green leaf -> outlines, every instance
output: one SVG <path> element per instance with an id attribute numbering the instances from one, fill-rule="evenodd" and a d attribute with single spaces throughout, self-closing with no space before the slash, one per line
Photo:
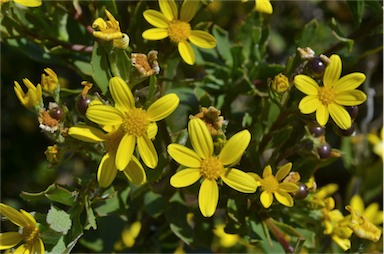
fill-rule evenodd
<path id="1" fill-rule="evenodd" d="M 363 15 L 364 7 L 364 0 L 357 0 L 353 1 L 346 1 L 351 11 L 354 22 L 355 27 L 357 27 L 361 24 Z"/>
<path id="2" fill-rule="evenodd" d="M 333 31 L 332 32 L 333 35 L 340 41 L 347 45 L 348 50 L 351 52 L 354 44 L 354 40 L 350 39 L 345 37 L 341 31 L 335 18 L 332 18 L 331 22 Z"/>
<path id="3" fill-rule="evenodd" d="M 188 209 L 184 206 L 178 202 L 172 202 L 169 206 L 170 209 L 165 214 L 167 219 L 169 223 L 170 228 L 174 234 L 178 236 L 182 241 L 188 245 L 190 245 L 193 241 L 193 230 L 189 225 L 186 219 L 187 217 Z M 177 214 L 177 216 L 174 215 Z"/>
<path id="4" fill-rule="evenodd" d="M 44 198 L 47 198 L 52 201 L 60 203 L 65 205 L 72 206 L 75 202 L 78 193 L 75 191 L 72 192 L 57 184 L 52 184 L 44 191 L 37 193 L 30 193 L 22 191 L 20 195 L 23 199 L 28 201 L 37 200 Z"/>
<path id="5" fill-rule="evenodd" d="M 93 68 L 92 77 L 96 84 L 102 92 L 104 94 L 107 92 L 110 75 L 108 61 L 107 56 L 107 52 L 105 52 L 104 48 L 97 42 L 95 42 L 92 54 L 91 62 L 92 70 Z"/>
<path id="6" fill-rule="evenodd" d="M 226 65 L 233 66 L 233 61 L 232 57 L 230 44 L 228 34 L 228 32 L 216 25 L 213 26 L 212 33 L 215 38 L 216 38 L 217 42 L 217 49 L 220 55 L 225 61 Z"/>
<path id="7" fill-rule="evenodd" d="M 157 217 L 161 215 L 167 207 L 168 205 L 166 199 L 164 198 L 159 194 L 152 192 L 148 192 L 144 197 L 144 209 L 149 215 L 153 217 Z"/>
<path id="8" fill-rule="evenodd" d="M 87 216 L 87 222 L 85 226 L 84 225 L 84 229 L 89 230 L 90 228 L 97 229 L 96 218 L 94 214 L 93 210 L 90 204 L 91 201 L 90 201 L 87 196 L 85 199 L 85 208 Z"/>
<path id="9" fill-rule="evenodd" d="M 72 221 L 71 223 L 70 215 L 68 214 L 64 211 L 57 208 L 53 206 L 52 205 L 49 211 L 48 211 L 46 220 L 47 222 L 50 226 L 50 228 L 58 232 L 62 232 L 64 235 L 68 233 L 68 231 L 71 227 Z"/>

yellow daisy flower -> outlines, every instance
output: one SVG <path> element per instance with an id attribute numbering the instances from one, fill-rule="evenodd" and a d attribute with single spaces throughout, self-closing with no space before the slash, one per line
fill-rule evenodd
<path id="1" fill-rule="evenodd" d="M 275 177 L 272 173 L 272 169 L 270 165 L 266 166 L 263 171 L 263 177 L 261 178 L 258 174 L 254 173 L 248 173 L 256 179 L 256 181 L 260 183 L 260 186 L 263 190 L 260 196 L 260 200 L 262 204 L 265 208 L 269 208 L 272 204 L 273 200 L 273 195 L 277 200 L 277 201 L 286 206 L 292 207 L 294 203 L 292 196 L 288 193 L 293 193 L 297 192 L 299 188 L 296 184 L 289 182 L 281 182 L 289 173 L 292 167 L 292 163 L 287 163 L 280 168 L 277 172 Z"/>
<path id="2" fill-rule="evenodd" d="M 180 164 L 188 168 L 181 170 L 171 177 L 170 182 L 173 187 L 178 188 L 190 186 L 202 178 L 202 181 L 198 196 L 198 202 L 201 213 L 206 217 L 212 216 L 216 209 L 219 197 L 219 191 L 217 181 L 219 178 L 230 187 L 238 191 L 245 193 L 252 193 L 256 191 L 257 187 L 256 181 L 246 173 L 240 170 L 231 167 L 234 163 L 238 162 L 251 140 L 251 136 L 248 130 L 244 130 L 236 134 L 230 139 L 226 143 L 218 156 L 214 155 L 214 146 L 212 138 L 208 129 L 204 122 L 198 118 L 194 118 L 189 121 L 188 126 L 188 131 L 191 143 L 194 150 L 192 150 L 179 144 L 170 144 L 168 147 L 168 152 L 173 159 Z"/>
<path id="3" fill-rule="evenodd" d="M 116 151 L 115 164 L 118 170 L 124 170 L 127 166 L 132 157 L 136 144 L 138 148 L 140 155 L 145 164 L 150 168 L 155 168 L 158 163 L 158 156 L 154 146 L 148 134 L 158 130 L 156 122 L 165 118 L 173 112 L 177 107 L 179 103 L 179 99 L 177 95 L 173 93 L 165 95 L 156 101 L 146 109 L 135 107 L 135 101 L 131 91 L 125 81 L 119 77 L 114 77 L 110 79 L 109 88 L 113 99 L 115 103 L 114 107 L 110 105 L 94 105 L 88 108 L 86 114 L 87 118 L 101 126 L 119 126 L 123 136 Z"/>
<path id="4" fill-rule="evenodd" d="M 98 169 L 97 178 L 98 182 L 101 187 L 108 187 L 112 183 L 115 178 L 118 171 L 115 163 L 116 159 L 116 152 L 124 133 L 121 129 L 117 129 L 112 127 L 110 132 L 106 133 L 96 128 L 90 126 L 82 125 L 79 125 L 69 128 L 68 134 L 73 137 L 80 140 L 87 142 L 96 143 L 103 142 L 106 152 L 101 161 Z M 141 164 L 136 157 L 132 155 L 131 159 L 125 168 L 121 169 L 124 173 L 128 180 L 137 185 L 143 184 L 146 180 L 146 175 L 144 169 Z M 156 135 L 156 132 L 151 135 Z"/>
<path id="5" fill-rule="evenodd" d="M 18 247 L 17 248 L 14 253 L 29 253 L 33 254 L 36 253 L 38 254 L 45 253 L 45 248 L 43 243 L 41 239 L 39 238 L 40 232 L 35 219 L 31 214 L 21 209 L 20 212 L 13 208 L 5 204 L 0 203 L 0 213 L 6 217 L 14 224 L 20 227 L 20 230 L 17 232 L 12 232 L 0 233 L 0 250 L 7 250 L 12 248 L 19 244 L 22 240 L 25 242 Z"/>
<path id="6" fill-rule="evenodd" d="M 199 7 L 200 1 L 186 0 L 182 4 L 179 17 L 177 5 L 174 0 L 159 0 L 159 5 L 161 12 L 153 10 L 146 10 L 143 14 L 144 18 L 152 25 L 156 27 L 144 31 L 142 35 L 144 39 L 151 40 L 160 40 L 169 37 L 171 41 L 178 44 L 178 50 L 183 60 L 188 64 L 193 65 L 195 61 L 195 55 L 193 49 L 189 43 L 190 42 L 199 47 L 204 48 L 212 48 L 216 46 L 216 39 L 207 32 L 199 30 L 192 30 L 189 22 L 195 15 Z"/>
<path id="7" fill-rule="evenodd" d="M 108 10 L 105 10 L 106 15 L 109 21 L 105 21 L 101 18 L 97 18 L 94 22 L 93 21 L 92 28 L 99 30 L 93 32 L 93 36 L 100 39 L 107 41 L 108 41 L 112 40 L 115 47 L 124 49 L 128 47 L 129 43 L 130 40 L 128 35 L 124 33 L 121 32 L 120 28 L 119 23 L 114 17 Z"/>
<path id="8" fill-rule="evenodd" d="M 42 92 L 42 88 L 40 84 L 36 86 L 34 86 L 30 80 L 26 78 L 22 80 L 24 84 L 28 89 L 27 93 L 25 93 L 17 81 L 14 82 L 14 90 L 16 94 L 22 105 L 28 109 L 34 110 L 38 112 L 43 107 Z"/>
<path id="9" fill-rule="evenodd" d="M 340 78 L 342 67 L 342 63 L 340 58 L 337 54 L 330 57 L 330 62 L 325 69 L 323 80 L 323 86 L 319 86 L 317 82 L 309 76 L 303 75 L 299 75 L 295 76 L 294 81 L 296 88 L 307 95 L 300 101 L 299 106 L 301 113 L 308 114 L 316 112 L 316 120 L 322 127 L 327 123 L 330 115 L 334 121 L 343 130 L 349 129 L 352 123 L 350 115 L 343 106 L 355 106 L 363 103 L 366 99 L 366 95 L 361 91 L 355 89 L 365 81 L 365 74 L 356 72 L 347 75 Z"/>
<path id="10" fill-rule="evenodd" d="M 270 0 L 255 0 L 255 6 L 254 10 L 258 12 L 269 14 L 272 14 L 273 12 L 273 8 L 270 2 Z M 242 0 L 242 2 L 248 2 L 248 0 Z"/>
<path id="11" fill-rule="evenodd" d="M 372 223 L 364 216 L 362 215 L 351 206 L 347 205 L 345 208 L 351 213 L 351 219 L 349 223 L 349 226 L 358 237 L 363 239 L 367 239 L 376 242 L 380 239 L 381 235 L 381 230 L 378 228 Z"/>

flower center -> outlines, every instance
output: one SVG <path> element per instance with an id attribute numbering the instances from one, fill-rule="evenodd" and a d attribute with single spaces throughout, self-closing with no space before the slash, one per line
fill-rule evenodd
<path id="1" fill-rule="evenodd" d="M 36 227 L 24 227 L 22 230 L 22 234 L 25 242 L 27 246 L 28 245 L 31 244 L 38 238 L 40 233 L 38 228 Z"/>
<path id="2" fill-rule="evenodd" d="M 170 22 L 168 29 L 168 34 L 172 42 L 178 43 L 178 42 L 187 40 L 188 36 L 190 35 L 191 29 L 190 24 L 183 21 L 175 20 L 174 20 Z"/>
<path id="3" fill-rule="evenodd" d="M 123 130 L 120 128 L 116 131 L 108 133 L 104 142 L 105 149 L 109 152 L 115 154 L 116 154 L 119 144 L 124 134 Z"/>
<path id="4" fill-rule="evenodd" d="M 223 173 L 224 169 L 224 167 L 221 161 L 216 157 L 212 157 L 210 156 L 202 161 L 201 164 L 201 170 L 200 172 L 203 177 L 206 178 L 210 180 L 215 179 L 215 180 L 219 178 L 219 176 Z"/>
<path id="5" fill-rule="evenodd" d="M 263 189 L 264 190 L 268 192 L 273 192 L 277 191 L 279 187 L 279 183 L 273 175 L 270 175 L 263 179 L 261 185 Z"/>
<path id="6" fill-rule="evenodd" d="M 335 94 L 332 88 L 324 87 L 320 87 L 319 90 L 318 95 L 319 99 L 322 103 L 322 104 L 327 106 L 328 105 L 334 101 Z"/>
<path id="7" fill-rule="evenodd" d="M 147 129 L 150 122 L 146 113 L 146 111 L 140 108 L 132 108 L 126 115 L 123 124 L 123 131 L 129 135 L 139 136 L 146 135 L 147 133 Z"/>

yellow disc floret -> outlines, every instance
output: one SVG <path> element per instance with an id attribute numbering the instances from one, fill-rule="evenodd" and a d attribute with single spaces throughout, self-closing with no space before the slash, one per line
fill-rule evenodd
<path id="1" fill-rule="evenodd" d="M 328 105 L 334 102 L 335 93 L 334 92 L 332 88 L 326 87 L 320 87 L 318 93 L 319 99 L 322 104 L 327 106 Z"/>
<path id="2" fill-rule="evenodd" d="M 168 35 L 172 42 L 178 43 L 181 41 L 186 41 L 191 31 L 191 27 L 189 23 L 183 21 L 177 20 L 173 20 L 175 21 L 170 22 L 168 29 Z"/>
<path id="3" fill-rule="evenodd" d="M 261 185 L 262 189 L 268 192 L 274 192 L 278 190 L 279 188 L 279 183 L 273 175 L 269 175 L 262 180 Z"/>
<path id="4" fill-rule="evenodd" d="M 208 157 L 201 162 L 201 172 L 200 172 L 203 177 L 209 180 L 213 180 L 213 179 L 217 180 L 224 170 L 224 167 L 221 161 L 216 157 Z"/>
<path id="5" fill-rule="evenodd" d="M 150 122 L 148 118 L 147 114 L 145 110 L 140 108 L 133 108 L 129 110 L 124 119 L 124 123 L 123 128 L 125 133 L 129 135 L 140 136 L 144 135 L 147 133 L 147 129 Z"/>

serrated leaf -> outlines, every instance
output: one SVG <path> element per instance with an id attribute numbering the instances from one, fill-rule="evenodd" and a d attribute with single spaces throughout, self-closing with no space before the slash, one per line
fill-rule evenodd
<path id="1" fill-rule="evenodd" d="M 65 236 L 68 232 L 68 231 L 71 227 L 72 222 L 70 218 L 70 215 L 66 213 L 66 212 L 57 208 L 53 206 L 51 206 L 51 207 L 47 214 L 46 222 L 49 224 L 50 228 L 58 232 L 62 232 Z"/>

